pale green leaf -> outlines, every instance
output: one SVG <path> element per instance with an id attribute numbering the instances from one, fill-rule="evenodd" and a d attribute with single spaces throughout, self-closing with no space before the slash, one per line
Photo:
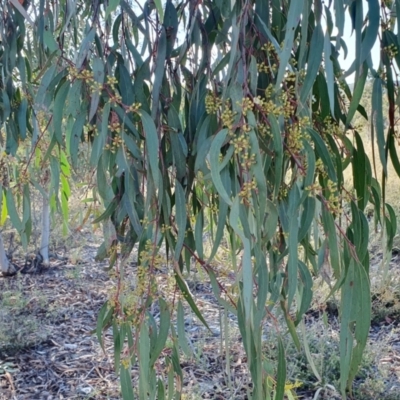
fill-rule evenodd
<path id="1" fill-rule="evenodd" d="M 114 12 L 118 6 L 120 2 L 119 0 L 109 0 L 104 19 L 107 20 L 110 15 L 110 14 Z"/>
<path id="2" fill-rule="evenodd" d="M 300 21 L 300 17 L 303 5 L 303 1 L 292 1 L 290 4 L 289 9 L 285 31 L 285 36 L 283 46 L 283 48 L 280 52 L 279 57 L 280 61 L 275 86 L 276 90 L 280 87 L 286 70 L 289 64 L 289 60 L 291 56 L 293 48 L 294 37 L 296 29 Z"/>
<path id="3" fill-rule="evenodd" d="M 221 179 L 220 172 L 220 165 L 219 161 L 220 157 L 220 151 L 222 146 L 225 142 L 228 133 L 228 129 L 224 129 L 217 133 L 217 134 L 213 139 L 209 153 L 210 160 L 211 176 L 216 189 L 223 200 L 229 205 L 233 204 L 231 199 L 226 191 Z"/>
<path id="4" fill-rule="evenodd" d="M 186 230 L 187 217 L 186 212 L 186 203 L 185 194 L 183 189 L 180 183 L 176 179 L 175 184 L 175 206 L 176 220 L 178 232 L 177 240 L 175 248 L 175 259 L 178 261 L 182 250 L 183 244 L 185 238 Z"/>
<path id="5" fill-rule="evenodd" d="M 153 120 L 145 111 L 141 111 L 141 116 L 143 127 L 146 137 L 146 150 L 148 158 L 147 162 L 148 162 L 150 167 L 150 171 L 154 181 L 154 183 L 157 188 L 160 187 L 160 178 L 161 180 L 158 164 L 159 139 L 157 132 L 156 127 Z"/>
<path id="6" fill-rule="evenodd" d="M 139 394 L 140 398 L 147 398 L 147 394 L 149 391 L 149 378 L 150 356 L 150 342 L 148 326 L 146 321 L 142 321 L 140 329 L 138 348 L 139 348 L 138 356 L 139 366 Z"/>

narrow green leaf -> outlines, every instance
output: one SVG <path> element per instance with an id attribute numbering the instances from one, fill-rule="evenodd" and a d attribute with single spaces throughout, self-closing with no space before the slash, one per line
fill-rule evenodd
<path id="1" fill-rule="evenodd" d="M 133 391 L 131 374 L 130 365 L 130 363 L 127 367 L 123 366 L 120 369 L 120 379 L 121 391 L 123 400 L 133 400 L 135 399 Z"/>
<path id="2" fill-rule="evenodd" d="M 157 117 L 159 106 L 159 100 L 161 91 L 162 83 L 164 77 L 165 69 L 165 64 L 167 48 L 167 44 L 166 31 L 163 26 L 160 30 L 160 35 L 158 40 L 157 53 L 155 64 L 154 82 L 153 86 L 152 95 L 153 101 L 151 111 L 151 115 L 154 121 Z"/>
<path id="3" fill-rule="evenodd" d="M 83 39 L 79 51 L 76 62 L 76 68 L 79 69 L 81 68 L 85 60 L 89 53 L 95 34 L 96 30 L 93 26 L 83 37 Z"/>
<path id="4" fill-rule="evenodd" d="M 4 225 L 8 215 L 6 200 L 6 196 L 4 191 L 2 190 L 1 190 L 2 194 L 0 196 L 0 227 L 2 227 Z M 1 185 L 0 187 L 1 188 Z"/>
<path id="5" fill-rule="evenodd" d="M 268 215 L 266 221 L 264 225 L 265 233 L 265 240 L 269 241 L 273 238 L 276 233 L 277 228 L 278 224 L 278 211 L 275 205 L 272 201 L 268 200 L 267 199 L 266 206 L 267 213 Z"/>
<path id="6" fill-rule="evenodd" d="M 230 27 L 232 31 L 231 36 L 231 41 L 229 62 L 228 66 L 227 75 L 225 76 L 231 76 L 232 72 L 232 70 L 237 60 L 238 54 L 239 29 L 235 16 L 232 16 L 232 26 Z M 225 100 L 227 92 L 228 86 L 227 84 L 224 88 L 223 95 L 223 100 L 224 98 Z"/>
<path id="7" fill-rule="evenodd" d="M 299 228 L 298 223 L 298 208 L 300 204 L 300 194 L 298 189 L 296 185 L 294 185 L 291 190 L 289 194 L 289 228 L 288 235 L 289 233 L 288 244 L 289 254 L 287 267 L 288 277 L 288 307 L 289 309 L 296 293 L 297 281 L 298 253 L 298 232 Z"/>
<path id="8" fill-rule="evenodd" d="M 386 145 L 384 135 L 384 129 L 382 101 L 382 80 L 378 77 L 374 79 L 372 94 L 372 109 L 371 107 L 372 115 L 371 121 L 372 127 L 372 132 L 375 127 L 377 140 L 379 154 L 381 162 L 385 176 L 387 176 L 387 161 L 385 151 Z"/>
<path id="9" fill-rule="evenodd" d="M 298 239 L 299 243 L 302 241 L 309 231 L 315 215 L 316 202 L 315 198 L 311 197 L 307 197 L 303 203 L 303 211 L 301 215 L 300 227 L 298 235 Z"/>
<path id="10" fill-rule="evenodd" d="M 368 25 L 365 32 L 361 45 L 361 57 L 359 61 L 360 64 L 364 63 L 364 62 L 371 53 L 371 51 L 375 43 L 378 38 L 378 34 L 380 23 L 380 7 L 379 0 L 367 0 L 369 9 L 368 12 Z"/>
<path id="11" fill-rule="evenodd" d="M 282 400 L 284 399 L 286 379 L 286 359 L 284 347 L 281 337 L 278 337 L 278 364 L 277 377 L 276 392 L 274 398 L 274 400 Z"/>
<path id="12" fill-rule="evenodd" d="M 318 381 L 322 381 L 321 376 L 317 369 L 315 365 L 314 358 L 310 350 L 310 347 L 308 341 L 308 336 L 309 338 L 308 331 L 306 334 L 306 328 L 303 318 L 300 322 L 300 328 L 302 333 L 303 341 L 303 346 L 306 357 L 313 372 Z"/>
<path id="13" fill-rule="evenodd" d="M 243 299 L 244 311 L 246 323 L 247 326 L 250 327 L 250 323 L 251 313 L 253 301 L 253 274 L 251 258 L 250 243 L 249 239 L 245 235 L 243 229 L 239 226 L 240 216 L 240 203 L 239 196 L 236 196 L 231 209 L 230 216 L 230 223 L 235 232 L 240 238 L 243 244 L 244 249 L 242 258 L 241 263 L 242 261 Z"/>
<path id="14" fill-rule="evenodd" d="M 70 86 L 70 81 L 64 81 L 60 86 L 56 94 L 54 102 L 53 113 L 53 124 L 54 134 L 56 139 L 59 144 L 63 144 L 62 122 L 64 115 L 64 106 L 69 92 Z"/>
<path id="15" fill-rule="evenodd" d="M 307 72 L 306 77 L 302 86 L 300 96 L 300 100 L 301 104 L 304 104 L 311 91 L 316 79 L 319 69 L 321 65 L 323 49 L 324 49 L 324 34 L 320 25 L 317 25 L 313 32 L 310 45 L 310 49 L 309 54 L 307 62 L 308 65 L 306 70 Z"/>
<path id="16" fill-rule="evenodd" d="M 160 172 L 158 166 L 159 139 L 157 132 L 156 127 L 153 120 L 146 112 L 142 110 L 141 112 L 141 116 L 143 127 L 146 137 L 146 148 L 147 156 L 151 174 L 153 178 L 154 184 L 158 189 L 160 186 Z"/>
<path id="17" fill-rule="evenodd" d="M 250 90 L 253 96 L 256 96 L 257 92 L 258 72 L 257 67 L 257 63 L 256 59 L 252 54 L 251 56 L 249 69 L 250 89 Z"/>
<path id="18" fill-rule="evenodd" d="M 119 91 L 121 95 L 123 104 L 129 106 L 134 103 L 134 92 L 132 83 L 132 79 L 127 69 L 123 63 L 119 63 L 118 66 L 117 71 L 118 83 Z"/>
<path id="19" fill-rule="evenodd" d="M 72 84 L 69 91 L 66 101 L 67 103 L 65 113 L 67 115 L 71 114 L 70 115 L 74 118 L 81 110 L 81 96 L 82 84 L 82 80 L 75 80 Z"/>
<path id="20" fill-rule="evenodd" d="M 351 102 L 349 108 L 346 120 L 346 127 L 348 127 L 352 120 L 358 107 L 363 94 L 366 80 L 368 72 L 368 68 L 366 63 L 363 63 L 361 69 L 362 67 L 362 71 L 360 76 L 356 83 Z"/>
<path id="21" fill-rule="evenodd" d="M 280 61 L 276 81 L 276 85 L 275 87 L 277 91 L 281 84 L 286 70 L 289 64 L 289 60 L 291 56 L 293 48 L 294 37 L 296 29 L 300 21 L 300 17 L 303 5 L 303 1 L 292 1 L 290 4 L 287 19 L 285 31 L 285 35 L 283 48 L 280 52 L 279 57 Z"/>
<path id="22" fill-rule="evenodd" d="M 179 24 L 177 11 L 172 1 L 171 0 L 167 0 L 165 7 L 165 14 L 163 17 L 162 13 L 161 0 L 156 0 L 157 11 L 159 10 L 160 19 L 163 19 L 163 24 L 167 34 L 166 37 L 167 44 L 166 49 L 166 59 L 170 58 L 174 46 L 178 31 L 178 24 Z"/>
<path id="23" fill-rule="evenodd" d="M 368 184 L 367 184 L 371 177 L 367 168 L 368 161 L 363 144 L 363 142 L 360 136 L 356 130 L 354 134 L 356 139 L 357 149 L 353 148 L 353 175 L 354 187 L 356 190 L 358 201 L 358 207 L 362 210 L 364 210 L 366 206 L 369 199 Z"/>
<path id="24" fill-rule="evenodd" d="M 55 39 L 54 38 L 53 33 L 47 30 L 46 29 L 43 33 L 43 37 L 44 43 L 50 51 L 50 52 L 54 52 L 58 50 L 59 50 L 59 46 Z"/>
<path id="25" fill-rule="evenodd" d="M 174 160 L 174 164 L 176 168 L 176 178 L 180 181 L 187 175 L 186 166 L 187 148 L 185 148 L 181 145 L 184 143 L 186 144 L 185 140 L 182 134 L 182 129 L 180 124 L 179 117 L 177 112 L 173 106 L 171 106 L 168 112 L 168 118 L 169 126 L 177 131 L 170 131 L 169 135 L 171 142 L 172 151 Z"/>
<path id="26" fill-rule="evenodd" d="M 307 266 L 303 262 L 299 260 L 298 264 L 299 268 L 301 289 L 300 291 L 301 295 L 301 299 L 300 306 L 298 309 L 296 316 L 296 324 L 298 324 L 301 320 L 306 311 L 308 311 L 312 300 L 313 292 L 312 293 L 313 283 L 312 278 L 309 270 Z"/>
<path id="27" fill-rule="evenodd" d="M 157 384 L 157 399 L 164 400 L 165 400 L 165 389 L 163 381 L 159 378 Z"/>
<path id="28" fill-rule="evenodd" d="M 177 240 L 175 248 L 175 260 L 179 260 L 184 241 L 186 232 L 186 224 L 187 220 L 186 209 L 186 200 L 184 191 L 180 183 L 175 179 L 175 206 L 176 220 L 178 232 Z"/>
<path id="29" fill-rule="evenodd" d="M 104 75 L 105 77 L 103 61 L 99 57 L 95 57 L 93 61 L 93 74 L 94 80 L 98 85 L 102 85 L 104 82 Z M 100 90 L 96 90 L 92 93 L 91 98 L 90 108 L 89 115 L 89 121 L 91 121 L 97 111 L 100 99 Z"/>
<path id="30" fill-rule="evenodd" d="M 335 115 L 335 109 L 334 88 L 335 80 L 334 75 L 333 64 L 331 58 L 331 44 L 329 32 L 328 31 L 325 33 L 324 48 L 325 71 L 326 77 L 326 81 L 328 92 L 329 101 L 331 113 L 331 115 Z"/>
<path id="31" fill-rule="evenodd" d="M 277 121 L 274 115 L 270 114 L 268 117 L 271 127 L 271 132 L 273 136 L 274 148 L 275 175 L 274 182 L 274 197 L 277 198 L 279 194 L 279 192 L 281 185 L 283 172 L 282 167 L 283 169 L 283 150 L 282 139 L 280 129 Z"/>
<path id="32" fill-rule="evenodd" d="M 113 345 L 114 355 L 114 369 L 117 375 L 118 373 L 119 375 L 120 367 L 120 358 L 123 344 L 124 338 L 120 331 L 119 327 L 115 319 L 112 322 L 114 346 Z"/>
<path id="33" fill-rule="evenodd" d="M 191 357 L 192 356 L 192 352 L 189 346 L 186 338 L 185 329 L 184 313 L 182 304 L 180 300 L 179 300 L 178 304 L 177 315 L 177 323 L 178 337 L 179 345 L 184 353 L 187 357 Z"/>
<path id="34" fill-rule="evenodd" d="M 256 270 L 257 274 L 257 285 L 258 283 L 257 299 L 254 326 L 258 327 L 266 314 L 266 310 L 265 307 L 268 295 L 269 290 L 269 279 L 268 268 L 265 257 L 261 256 L 257 249 L 255 258 L 259 263 Z"/>
<path id="35" fill-rule="evenodd" d="M 207 323 L 198 308 L 185 282 L 180 275 L 176 272 L 175 274 L 175 278 L 177 283 L 179 287 L 182 292 L 185 299 L 188 303 L 195 314 L 204 325 L 206 328 L 210 330 L 210 329 Z"/>
<path id="36" fill-rule="evenodd" d="M 343 0 L 336 0 L 334 3 L 335 16 L 335 20 L 336 26 L 338 30 L 338 34 L 337 36 L 338 38 L 342 37 L 344 32 L 345 14 L 345 10 L 343 2 Z M 337 46 L 338 46 L 338 42 L 337 41 Z M 338 47 L 335 49 L 338 50 Z"/>
<path id="37" fill-rule="evenodd" d="M 45 98 L 47 94 L 47 90 L 56 72 L 56 65 L 52 65 L 46 72 L 41 80 L 40 85 L 35 98 L 35 103 L 37 107 L 43 106 L 45 102 Z"/>
<path id="38" fill-rule="evenodd" d="M 354 336 L 356 340 L 356 345 L 353 351 L 347 387 L 351 387 L 354 379 L 359 369 L 361 363 L 364 350 L 367 343 L 370 326 L 371 316 L 371 303 L 370 282 L 367 273 L 360 264 L 357 268 L 356 285 L 357 307 L 355 311 L 355 329 Z"/>
<path id="39" fill-rule="evenodd" d="M 139 134 L 139 133 L 135 126 L 131 120 L 130 117 L 122 107 L 118 105 L 113 105 L 112 108 L 118 115 L 123 125 L 133 134 L 135 138 L 142 138 Z M 141 157 L 135 154 L 135 155 L 139 160 Z M 124 136 L 125 132 L 123 132 Z M 125 133 L 129 134 L 128 132 Z"/>
<path id="40" fill-rule="evenodd" d="M 17 117 L 18 123 L 19 135 L 22 140 L 25 140 L 27 135 L 26 136 L 27 128 L 27 120 L 28 106 L 28 102 L 26 98 L 23 98 L 19 106 L 18 111 Z"/>
<path id="41" fill-rule="evenodd" d="M 204 220 L 204 215 L 202 210 L 201 212 L 199 212 L 196 218 L 195 227 L 195 235 L 196 251 L 199 257 L 202 259 L 204 258 L 203 247 L 203 240 Z"/>
<path id="42" fill-rule="evenodd" d="M 87 103 L 81 104 L 82 110 L 78 114 L 75 120 L 75 122 L 72 128 L 70 139 L 70 144 L 69 148 L 71 159 L 72 165 L 76 168 L 78 164 L 79 144 L 81 143 L 83 130 L 86 120 L 87 115 L 85 111 L 86 111 Z"/>
<path id="43" fill-rule="evenodd" d="M 107 20 L 111 13 L 113 13 L 116 9 L 120 2 L 119 0 L 109 0 L 104 19 Z"/>
<path id="44" fill-rule="evenodd" d="M 106 326 L 107 327 L 112 317 L 113 313 L 113 307 L 109 307 L 109 303 L 107 302 L 105 303 L 104 303 L 99 312 L 98 319 L 97 317 L 96 335 L 104 353 L 105 353 L 104 343 L 102 333 Z"/>
<path id="45" fill-rule="evenodd" d="M 221 179 L 220 172 L 220 165 L 219 161 L 220 153 L 221 148 L 225 141 L 228 133 L 228 129 L 224 129 L 217 133 L 217 134 L 214 138 L 209 152 L 211 172 L 211 176 L 216 189 L 221 197 L 228 205 L 232 205 L 233 203 L 225 189 Z"/>
<path id="46" fill-rule="evenodd" d="M 335 278 L 338 279 L 341 275 L 341 261 L 337 238 L 335 222 L 332 213 L 328 210 L 327 210 L 325 206 L 322 206 L 322 217 L 325 233 L 328 238 L 330 255 L 331 264 L 332 270 L 333 268 Z"/>
<path id="47" fill-rule="evenodd" d="M 342 395 L 345 396 L 346 386 L 350 371 L 351 362 L 354 340 L 350 325 L 355 323 L 354 317 L 352 314 L 352 306 L 354 303 L 354 282 L 355 278 L 354 273 L 355 265 L 355 261 L 351 259 L 348 267 L 347 274 L 344 284 L 342 286 L 341 304 L 342 302 L 341 312 L 340 346 L 340 369 L 341 373 L 340 380 Z"/>
<path id="48" fill-rule="evenodd" d="M 101 155 L 104 151 L 104 147 L 108 133 L 108 129 L 109 117 L 111 106 L 108 101 L 103 108 L 101 125 L 101 129 L 98 135 L 95 136 L 92 146 L 92 150 L 90 159 L 90 163 L 92 167 L 97 166 Z"/>
<path id="49" fill-rule="evenodd" d="M 105 212 L 95 219 L 95 220 L 91 223 L 96 224 L 110 217 L 118 207 L 118 202 L 116 198 L 114 198 L 109 204 L 106 209 Z"/>
<path id="50" fill-rule="evenodd" d="M 166 340 L 167 340 L 170 326 L 170 314 L 169 310 L 168 305 L 162 298 L 159 298 L 160 314 L 160 322 L 159 333 L 157 338 L 157 342 L 151 350 L 151 357 L 149 363 L 150 367 L 153 367 L 155 363 L 165 346 Z"/>
<path id="51" fill-rule="evenodd" d="M 386 223 L 387 231 L 387 248 L 390 252 L 391 251 L 393 247 L 393 240 L 397 233 L 397 219 L 396 214 L 393 208 L 393 207 L 386 203 L 385 205 L 387 209 L 388 213 L 388 217 L 386 217 L 389 223 Z"/>
<path id="52" fill-rule="evenodd" d="M 138 347 L 139 347 L 138 355 L 139 367 L 139 398 L 146 399 L 149 391 L 149 383 L 150 349 L 150 342 L 148 326 L 145 320 L 141 324 L 140 331 Z"/>
<path id="53" fill-rule="evenodd" d="M 389 150 L 390 157 L 392 162 L 392 164 L 398 176 L 400 177 L 400 163 L 397 152 L 397 148 L 394 135 L 389 133 L 388 138 L 388 143 L 387 143 Z"/>
<path id="54" fill-rule="evenodd" d="M 284 315 L 285 319 L 289 332 L 298 351 L 302 350 L 301 349 L 301 346 L 299 338 L 296 330 L 296 326 L 292 318 L 287 311 L 284 302 L 282 302 L 282 308 L 284 312 Z"/>
<path id="55" fill-rule="evenodd" d="M 11 189 L 7 189 L 9 190 L 6 190 L 6 201 L 8 212 L 8 214 L 13 225 L 17 231 L 21 233 L 23 229 L 23 225 L 20 218 L 19 218 L 17 210 Z"/>
<path id="56" fill-rule="evenodd" d="M 301 70 L 305 68 L 306 60 L 307 53 L 309 52 L 309 44 L 308 42 L 309 38 L 308 34 L 309 24 L 310 17 L 312 16 L 311 12 L 312 8 L 312 1 L 304 1 L 303 3 L 302 16 L 302 20 L 300 26 L 300 33 L 301 37 L 299 45 L 299 51 L 298 55 L 297 64 L 298 70 Z M 321 25 L 317 24 L 316 30 Z M 313 33 L 315 33 L 315 28 Z M 321 51 L 322 54 L 322 48 Z"/>
<path id="57" fill-rule="evenodd" d="M 320 157 L 324 164 L 327 168 L 329 178 L 334 182 L 337 182 L 336 171 L 330 155 L 327 148 L 325 143 L 322 139 L 320 135 L 312 128 L 308 128 L 308 131 L 315 145 L 315 149 L 317 153 Z"/>
<path id="58" fill-rule="evenodd" d="M 221 241 L 223 237 L 226 223 L 226 219 L 228 214 L 228 209 L 229 209 L 228 205 L 224 202 L 220 202 L 219 204 L 217 230 L 213 239 L 213 246 L 212 250 L 208 259 L 209 264 L 214 257 L 220 247 Z"/>
<path id="59" fill-rule="evenodd" d="M 268 196 L 266 180 L 264 173 L 261 152 L 259 145 L 259 141 L 255 132 L 252 128 L 248 134 L 250 141 L 251 148 L 250 149 L 251 154 L 254 155 L 255 161 L 251 166 L 251 170 L 254 175 L 255 180 L 257 185 L 257 191 L 258 205 L 257 210 L 262 217 L 265 213 L 266 207 L 266 203 Z M 250 123 L 255 122 L 254 114 L 252 112 L 248 112 L 248 119 Z"/>

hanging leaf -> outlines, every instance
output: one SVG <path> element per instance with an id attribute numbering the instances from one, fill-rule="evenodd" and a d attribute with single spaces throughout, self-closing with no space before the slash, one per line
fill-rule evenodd
<path id="1" fill-rule="evenodd" d="M 154 122 L 151 118 L 145 111 L 141 111 L 141 118 L 143 126 L 144 131 L 146 136 L 146 149 L 148 156 L 148 161 L 153 180 L 156 187 L 160 187 L 160 177 L 158 165 L 158 157 L 159 141 L 156 129 Z"/>

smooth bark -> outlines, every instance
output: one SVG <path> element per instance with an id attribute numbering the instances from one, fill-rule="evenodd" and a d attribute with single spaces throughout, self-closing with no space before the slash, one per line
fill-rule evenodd
<path id="1" fill-rule="evenodd" d="M 0 235 L 0 271 L 1 271 L 3 275 L 11 275 L 15 273 L 15 269 L 8 259 L 6 253 L 2 236 Z"/>
<path id="2" fill-rule="evenodd" d="M 48 196 L 43 196 L 43 202 L 42 223 L 42 227 L 41 240 L 40 251 L 39 253 L 42 258 L 42 263 L 45 267 L 49 265 L 49 251 L 50 229 L 50 204 Z"/>

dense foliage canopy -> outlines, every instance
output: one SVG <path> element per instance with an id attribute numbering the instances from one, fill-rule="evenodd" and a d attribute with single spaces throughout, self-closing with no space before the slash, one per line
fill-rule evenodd
<path id="1" fill-rule="evenodd" d="M 81 146 L 91 145 L 90 165 L 97 173 L 97 189 L 106 210 L 96 221 L 104 223 L 104 241 L 97 258 L 108 258 L 120 282 L 100 312 L 97 333 L 113 325 L 116 369 L 120 372 L 123 398 L 180 398 L 182 371 L 179 365 L 180 341 L 170 320 L 174 304 L 159 293 L 156 282 L 157 269 L 166 267 L 173 272 L 177 287 L 196 315 L 207 325 L 184 279 L 196 263 L 206 271 L 218 301 L 237 316 L 253 384 L 253 399 L 283 398 L 285 390 L 285 359 L 283 342 L 279 341 L 278 371 L 272 386 L 265 366 L 269 355 L 262 352 L 263 323 L 279 307 L 298 349 L 303 346 L 297 333 L 313 297 L 313 277 L 322 276 L 332 289 L 341 293 L 340 367 L 342 396 L 350 389 L 366 344 L 370 321 L 369 259 L 368 250 L 369 225 L 364 213 L 369 202 L 384 233 L 384 245 L 389 249 L 397 227 L 393 209 L 385 201 L 386 166 L 389 154 L 396 169 L 400 173 L 396 149 L 397 74 L 400 63 L 400 35 L 396 16 L 400 1 L 356 0 L 207 0 L 187 1 L 71 0 L 9 0 L 0 3 L 0 67 L 1 225 L 8 214 L 26 246 L 31 232 L 30 190 L 34 186 L 48 196 L 53 210 L 60 210 L 67 217 L 70 168 L 81 168 Z M 236 288 L 230 294 L 219 280 L 212 260 L 222 245 L 230 248 L 230 267 L 236 278 Z M 362 139 L 353 123 L 356 113 L 369 120 L 371 136 L 380 149 L 372 164 L 365 152 Z M 137 281 L 134 290 L 124 283 L 124 270 L 135 245 L 138 253 Z M 360 104 L 367 78 L 373 81 L 370 116 Z M 130 366 L 139 362 L 139 387 L 136 393 L 131 384 Z M 372 64 L 371 51 L 376 41 L 380 42 L 380 64 Z M 167 366 L 165 376 L 154 368 L 161 355 Z M 355 59 L 347 72 L 341 69 L 342 56 Z M 351 170 L 354 190 L 345 185 L 344 172 Z M 384 165 L 382 177 L 373 175 L 375 161 Z M 343 38 L 345 23 L 352 23 L 352 38 Z M 204 248 L 204 235 L 212 235 L 213 248 Z M 168 337 L 172 338 L 172 353 L 162 353 Z M 156 303 L 161 315 L 157 321 L 149 310 Z M 353 75 L 355 86 L 349 86 L 346 77 Z M 353 51 L 347 55 L 347 45 L 351 39 Z M 383 96 L 387 96 L 388 108 L 383 108 Z"/>

